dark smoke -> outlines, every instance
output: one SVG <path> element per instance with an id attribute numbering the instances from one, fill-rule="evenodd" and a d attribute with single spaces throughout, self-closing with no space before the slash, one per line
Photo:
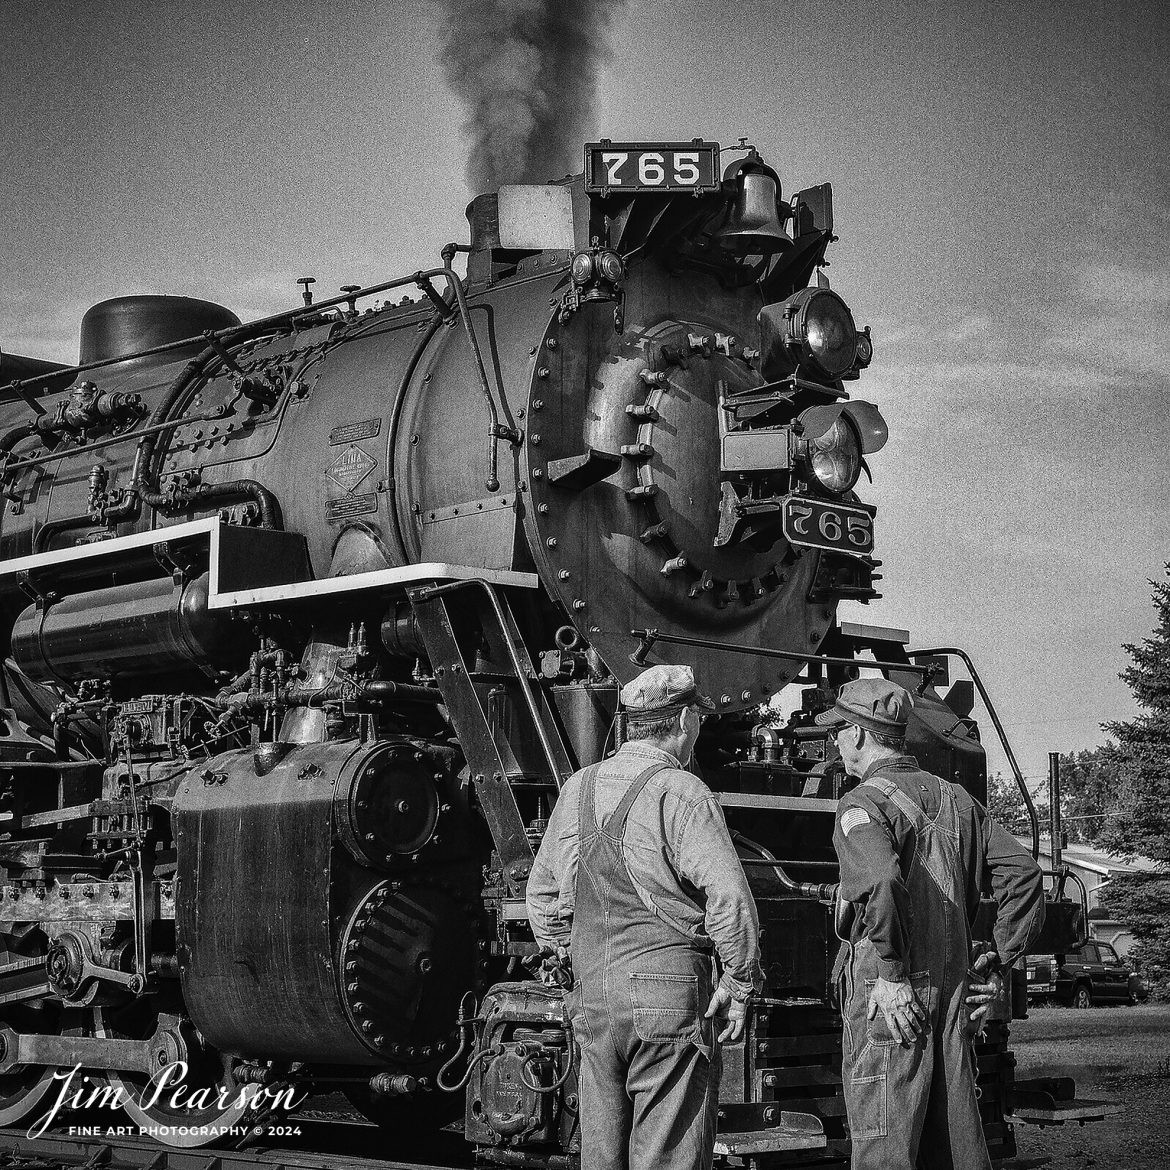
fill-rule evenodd
<path id="1" fill-rule="evenodd" d="M 581 169 L 583 143 L 593 133 L 597 83 L 601 65 L 609 56 L 609 31 L 623 0 L 444 0 L 446 27 L 441 57 L 446 79 L 469 113 L 465 128 L 472 142 L 466 174 L 473 193 L 495 191 L 503 183 L 541 183 Z"/>

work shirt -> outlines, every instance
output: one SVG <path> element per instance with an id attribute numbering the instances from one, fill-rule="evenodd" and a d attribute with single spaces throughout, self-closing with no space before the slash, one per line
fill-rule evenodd
<path id="1" fill-rule="evenodd" d="M 841 897 L 860 906 L 851 931 L 852 944 L 867 936 L 875 948 L 880 975 L 889 981 L 908 980 L 912 913 L 905 879 L 915 846 L 913 826 L 896 805 L 866 781 L 875 773 L 892 782 L 932 819 L 939 813 L 941 779 L 920 769 L 912 755 L 877 760 L 866 772 L 860 785 L 840 798 L 833 839 L 840 864 Z M 987 890 L 998 904 L 995 939 L 1001 963 L 1006 968 L 1027 951 L 1043 925 L 1043 891 L 1041 871 L 1028 852 L 989 816 L 984 807 L 960 786 L 954 785 L 960 832 L 959 852 L 969 927 L 976 919 L 982 894 Z"/>
<path id="2" fill-rule="evenodd" d="M 622 845 L 623 856 L 635 890 L 648 912 L 678 930 L 698 948 L 716 951 L 724 969 L 720 982 L 737 1000 L 763 988 L 756 906 L 715 794 L 673 756 L 643 741 L 628 741 L 599 770 L 596 780 L 595 819 L 603 826 L 633 780 L 652 763 L 668 764 L 651 778 L 631 808 Z M 582 772 L 577 772 L 562 787 L 527 883 L 527 912 L 537 943 L 569 947 L 574 907 L 579 845 L 579 794 Z"/>

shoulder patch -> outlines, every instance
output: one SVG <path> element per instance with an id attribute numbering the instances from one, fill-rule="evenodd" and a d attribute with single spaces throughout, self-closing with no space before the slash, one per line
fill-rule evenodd
<path id="1" fill-rule="evenodd" d="M 846 838 L 854 828 L 871 823 L 871 818 L 865 809 L 858 807 L 851 807 L 844 812 L 840 820 L 841 831 Z"/>

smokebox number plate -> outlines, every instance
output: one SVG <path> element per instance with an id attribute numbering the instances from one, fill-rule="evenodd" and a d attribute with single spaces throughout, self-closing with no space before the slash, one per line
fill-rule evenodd
<path id="1" fill-rule="evenodd" d="M 859 555 L 869 554 L 873 549 L 873 516 L 862 508 L 816 500 L 805 496 L 789 496 L 784 501 L 782 515 L 783 536 L 793 545 L 841 551 Z"/>
<path id="2" fill-rule="evenodd" d="M 605 140 L 585 145 L 585 191 L 594 194 L 608 194 L 620 192 L 711 192 L 719 190 L 719 145 L 697 139 L 687 143 L 615 143 Z"/>

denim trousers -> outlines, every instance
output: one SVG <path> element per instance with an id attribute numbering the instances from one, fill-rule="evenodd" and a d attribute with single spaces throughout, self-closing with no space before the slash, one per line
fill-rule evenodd
<path id="1" fill-rule="evenodd" d="M 944 782 L 940 809 L 933 820 L 889 781 L 876 777 L 867 780 L 909 817 L 916 829 L 916 847 L 906 879 L 913 911 L 910 969 L 912 986 L 927 1016 L 927 1025 L 910 1047 L 902 1047 L 891 1034 L 880 1011 L 873 1020 L 867 1019 L 868 1000 L 878 977 L 877 954 L 868 939 L 861 938 L 846 964 L 840 989 L 843 1021 L 843 1080 L 852 1149 L 852 1170 L 990 1170 L 991 1165 L 977 1104 L 975 1064 L 965 1005 L 970 942 L 959 862 L 959 825 L 953 793 Z"/>
<path id="2" fill-rule="evenodd" d="M 652 765 L 636 779 L 604 826 L 597 826 L 594 811 L 594 775 L 591 771 L 581 786 L 580 851 L 571 945 L 575 983 L 564 997 L 580 1053 L 581 1167 L 585 1170 L 709 1170 L 712 1164 L 721 1064 L 712 1021 L 702 1018 L 713 991 L 712 956 L 647 910 L 632 883 L 622 853 L 622 837 L 631 805 L 651 775 L 663 765 Z"/>

